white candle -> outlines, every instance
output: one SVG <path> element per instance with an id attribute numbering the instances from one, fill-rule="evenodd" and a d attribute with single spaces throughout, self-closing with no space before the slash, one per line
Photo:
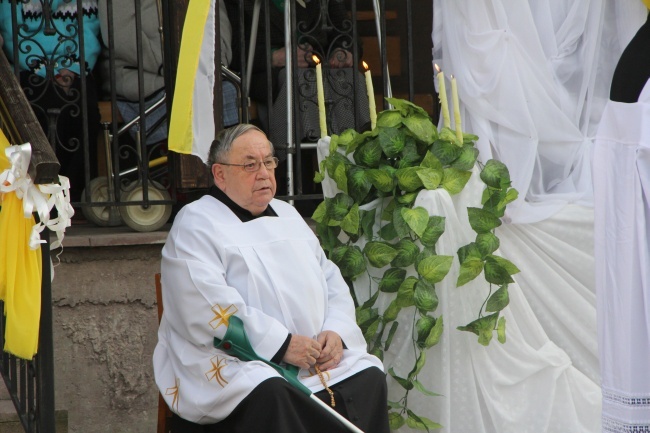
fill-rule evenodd
<path id="1" fill-rule="evenodd" d="M 438 72 L 437 76 L 439 84 L 439 97 L 441 104 L 441 108 L 443 119 L 443 123 L 444 127 L 449 128 L 450 126 L 450 118 L 446 90 L 444 73 L 440 69 L 436 63 L 435 67 Z"/>
<path id="2" fill-rule="evenodd" d="M 313 55 L 313 59 L 316 64 L 317 97 L 318 102 L 319 118 L 319 122 L 321 134 L 321 139 L 327 136 L 326 114 L 325 109 L 324 91 L 323 82 L 322 69 L 320 61 L 317 56 Z"/>
<path id="3" fill-rule="evenodd" d="M 463 137 L 461 119 L 460 109 L 456 78 L 452 74 L 451 78 L 452 94 L 452 100 L 454 113 L 456 133 L 457 140 L 461 143 L 463 142 Z"/>
<path id="4" fill-rule="evenodd" d="M 374 130 L 376 126 L 376 119 L 377 119 L 375 98 L 374 91 L 371 74 L 367 63 L 363 60 L 363 65 L 366 70 L 365 72 L 366 86 L 367 93 L 369 106 L 369 113 L 371 125 L 371 130 Z"/>

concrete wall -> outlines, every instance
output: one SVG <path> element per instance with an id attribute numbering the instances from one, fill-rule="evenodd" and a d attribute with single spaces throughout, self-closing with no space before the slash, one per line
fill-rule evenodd
<path id="1" fill-rule="evenodd" d="M 163 234 L 157 242 L 151 245 L 132 245 L 89 247 L 65 247 L 59 258 L 52 256 L 55 266 L 53 286 L 53 299 L 56 409 L 68 411 L 68 433 L 150 433 L 156 431 L 158 392 L 153 379 L 152 356 L 157 339 L 157 310 L 153 275 L 159 271 Z M 72 239 L 66 239 L 68 245 L 76 243 Z"/>

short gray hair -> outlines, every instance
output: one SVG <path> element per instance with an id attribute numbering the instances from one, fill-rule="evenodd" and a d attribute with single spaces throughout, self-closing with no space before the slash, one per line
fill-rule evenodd
<path id="1" fill-rule="evenodd" d="M 210 169 L 215 163 L 224 162 L 227 155 L 230 151 L 235 140 L 244 134 L 252 130 L 264 133 L 261 129 L 254 125 L 250 124 L 239 124 L 220 131 L 211 145 L 208 156 L 207 165 Z M 269 140 L 269 146 L 273 152 L 273 145 Z"/>

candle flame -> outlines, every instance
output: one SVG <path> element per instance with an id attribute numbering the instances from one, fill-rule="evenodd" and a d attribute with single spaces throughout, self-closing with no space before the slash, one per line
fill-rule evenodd
<path id="1" fill-rule="evenodd" d="M 315 55 L 313 55 L 312 58 L 315 63 L 315 64 L 319 64 L 320 63 L 320 59 Z"/>
<path id="2" fill-rule="evenodd" d="M 368 70 L 369 68 L 368 64 L 364 61 L 362 61 L 362 64 L 365 70 Z"/>
<path id="3" fill-rule="evenodd" d="M 436 64 L 434 64 L 434 67 L 438 73 L 441 72 L 441 71 L 440 67 Z"/>

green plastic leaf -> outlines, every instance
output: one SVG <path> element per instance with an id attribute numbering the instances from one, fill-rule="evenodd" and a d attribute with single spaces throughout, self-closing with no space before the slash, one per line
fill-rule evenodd
<path id="1" fill-rule="evenodd" d="M 444 168 L 443 171 L 443 177 L 441 183 L 442 187 L 446 190 L 452 195 L 456 194 L 462 191 L 465 186 L 469 180 L 471 176 L 471 172 L 467 171 L 462 171 L 455 168 Z"/>
<path id="2" fill-rule="evenodd" d="M 442 170 L 443 166 L 441 162 L 434 154 L 429 151 L 427 151 L 420 165 L 421 167 L 428 168 L 436 170 Z"/>
<path id="3" fill-rule="evenodd" d="M 444 325 L 443 316 L 438 317 L 434 326 L 431 330 L 424 344 L 426 348 L 430 348 L 437 344 L 441 337 L 444 330 Z"/>
<path id="4" fill-rule="evenodd" d="M 397 250 L 387 243 L 375 241 L 371 241 L 366 244 L 363 250 L 369 262 L 373 267 L 382 268 L 391 262 L 397 256 Z"/>
<path id="5" fill-rule="evenodd" d="M 443 141 L 450 142 L 448 143 L 452 144 L 460 149 L 461 143 L 456 144 L 457 142 L 455 131 L 447 127 L 443 127 L 439 132 L 439 139 Z"/>
<path id="6" fill-rule="evenodd" d="M 334 134 L 330 136 L 329 152 L 330 154 L 334 153 L 338 151 L 339 141 L 339 136 L 335 134 Z"/>
<path id="7" fill-rule="evenodd" d="M 418 150 L 417 144 L 413 138 L 408 135 L 405 140 L 405 146 L 400 154 L 400 158 L 396 167 L 399 168 L 412 167 L 417 165 L 422 160 L 422 156 Z"/>
<path id="8" fill-rule="evenodd" d="M 398 252 L 396 257 L 391 261 L 391 266 L 397 267 L 404 268 L 408 267 L 415 263 L 415 261 L 420 251 L 419 247 L 411 240 L 406 238 L 399 241 L 395 246 Z"/>
<path id="9" fill-rule="evenodd" d="M 419 140 L 428 144 L 432 143 L 437 137 L 437 133 L 433 124 L 428 115 L 422 115 L 416 114 L 403 119 L 402 122 L 411 133 Z"/>
<path id="10" fill-rule="evenodd" d="M 431 148 L 431 153 L 441 162 L 444 167 L 450 164 L 459 157 L 462 152 L 462 148 L 456 145 L 452 142 L 443 140 L 436 140 Z"/>
<path id="11" fill-rule="evenodd" d="M 404 238 L 409 236 L 411 230 L 404 217 L 401 210 L 406 208 L 402 207 L 398 207 L 393 210 L 392 219 L 393 225 L 397 234 L 399 238 Z"/>
<path id="12" fill-rule="evenodd" d="M 327 206 L 327 216 L 331 219 L 338 221 L 342 221 L 349 212 L 354 204 L 354 200 L 350 197 L 344 193 L 339 193 L 332 199 L 325 199 Z"/>
<path id="13" fill-rule="evenodd" d="M 378 114 L 376 122 L 376 127 L 385 127 L 389 128 L 394 127 L 399 127 L 402 122 L 402 116 L 399 110 L 384 110 Z"/>
<path id="14" fill-rule="evenodd" d="M 429 396 L 441 396 L 443 395 L 430 391 L 424 387 L 424 385 L 416 379 L 413 381 L 415 389 L 419 391 L 423 394 Z"/>
<path id="15" fill-rule="evenodd" d="M 392 105 L 401 112 L 403 117 L 407 117 L 414 114 L 418 114 L 423 116 L 427 116 L 428 114 L 424 109 L 409 101 L 408 100 L 390 97 L 385 98 L 388 103 Z"/>
<path id="16" fill-rule="evenodd" d="M 417 269 L 421 262 L 426 259 L 430 257 L 435 256 L 437 255 L 435 249 L 435 247 L 429 247 L 425 246 L 422 250 L 418 256 L 416 260 L 415 267 Z"/>
<path id="17" fill-rule="evenodd" d="M 417 176 L 418 176 L 420 180 L 422 185 L 428 190 L 433 190 L 439 187 L 440 183 L 443 178 L 443 170 L 441 169 L 420 168 L 417 172 Z"/>
<path id="18" fill-rule="evenodd" d="M 487 258 L 490 260 L 493 260 L 498 264 L 504 268 L 505 268 L 509 275 L 513 275 L 519 273 L 520 271 L 513 263 L 506 259 L 502 257 L 493 255 L 489 255 Z"/>
<path id="19" fill-rule="evenodd" d="M 324 179 L 325 178 L 323 174 L 319 171 L 316 171 L 314 175 L 314 179 L 313 179 L 315 183 L 321 183 Z"/>
<path id="20" fill-rule="evenodd" d="M 434 247 L 438 240 L 445 230 L 445 217 L 437 216 L 430 216 L 428 220 L 426 229 L 420 238 L 421 243 L 425 246 L 430 247 Z"/>
<path id="21" fill-rule="evenodd" d="M 484 270 L 486 282 L 487 281 L 492 284 L 501 285 L 515 282 L 511 277 L 508 271 L 495 260 L 488 257 L 485 262 Z"/>
<path id="22" fill-rule="evenodd" d="M 484 257 L 492 253 L 498 249 L 500 245 L 499 239 L 493 233 L 489 232 L 487 233 L 481 233 L 477 235 L 475 242 L 479 250 Z"/>
<path id="23" fill-rule="evenodd" d="M 406 269 L 390 268 L 384 272 L 383 276 L 378 286 L 378 290 L 383 292 L 392 293 L 397 292 L 400 286 L 404 281 L 406 277 Z"/>
<path id="24" fill-rule="evenodd" d="M 392 340 L 399 325 L 399 323 L 397 322 L 393 322 L 390 329 L 385 343 L 384 348 L 385 351 L 389 350 Z"/>
<path id="25" fill-rule="evenodd" d="M 453 258 L 452 256 L 447 256 L 435 255 L 427 258 L 419 262 L 417 269 L 418 273 L 425 279 L 432 284 L 435 284 L 441 281 L 446 276 L 450 269 Z"/>
<path id="26" fill-rule="evenodd" d="M 467 325 L 457 327 L 458 330 L 471 332 L 477 335 L 479 343 L 485 346 L 489 345 L 493 335 L 493 331 L 497 323 L 498 313 L 494 313 L 475 320 Z"/>
<path id="27" fill-rule="evenodd" d="M 344 218 L 341 222 L 341 229 L 350 234 L 357 234 L 359 231 L 360 224 L 359 205 L 355 203 L 352 207 L 349 212 Z"/>
<path id="28" fill-rule="evenodd" d="M 334 171 L 331 175 L 337 186 L 339 190 L 340 190 L 347 194 L 348 192 L 348 184 L 346 168 L 345 164 L 340 163 L 336 165 Z"/>
<path id="29" fill-rule="evenodd" d="M 425 230 L 426 230 L 429 219 L 429 215 L 426 209 L 422 207 L 417 207 L 411 209 L 403 207 L 400 212 L 404 220 L 410 228 L 412 230 L 420 237 L 423 235 Z"/>
<path id="30" fill-rule="evenodd" d="M 490 296 L 487 302 L 486 307 L 486 312 L 495 312 L 503 310 L 509 303 L 509 297 L 508 288 L 507 284 L 504 284 L 496 291 Z"/>
<path id="31" fill-rule="evenodd" d="M 482 259 L 483 257 L 475 243 L 471 241 L 471 243 L 462 247 L 458 249 L 457 254 L 459 258 L 461 265 L 469 258 L 473 257 L 474 258 Z"/>
<path id="32" fill-rule="evenodd" d="M 414 299 L 415 287 L 418 281 L 414 276 L 410 276 L 401 284 L 398 290 L 396 298 L 394 301 L 400 308 L 405 308 L 414 305 Z"/>
<path id="33" fill-rule="evenodd" d="M 437 429 L 442 428 L 442 425 L 431 420 L 425 417 L 417 415 L 411 411 L 407 409 L 408 418 L 406 419 L 406 423 L 408 427 L 419 430 L 424 430 Z"/>
<path id="34" fill-rule="evenodd" d="M 424 185 L 421 179 L 418 175 L 419 167 L 409 167 L 407 168 L 401 168 L 396 171 L 396 178 L 399 186 L 403 191 L 408 192 L 412 192 L 420 189 Z"/>
<path id="35" fill-rule="evenodd" d="M 349 128 L 341 133 L 338 137 L 337 142 L 338 140 L 337 146 L 346 147 L 355 139 L 357 135 L 359 135 L 355 129 L 351 128 Z M 335 136 L 336 135 L 332 135 L 332 141 Z"/>
<path id="36" fill-rule="evenodd" d="M 394 402 L 389 400 L 387 401 L 387 405 L 389 408 L 396 409 L 400 409 L 404 407 L 404 404 L 400 402 Z M 389 416 L 390 418 L 390 413 Z"/>
<path id="37" fill-rule="evenodd" d="M 324 250 L 330 252 L 342 244 L 338 237 L 340 231 L 340 227 L 332 227 L 322 224 L 317 224 L 316 228 L 316 232 L 319 239 Z"/>
<path id="38" fill-rule="evenodd" d="M 410 373 L 409 371 L 408 379 L 412 381 L 415 376 L 417 376 L 424 366 L 426 362 L 426 352 L 424 351 L 420 351 L 419 355 L 414 366 L 414 367 Z"/>
<path id="39" fill-rule="evenodd" d="M 376 209 L 374 208 L 368 211 L 364 210 L 360 210 L 361 223 L 362 229 L 368 241 L 372 240 L 374 236 L 373 230 L 376 217 Z"/>
<path id="40" fill-rule="evenodd" d="M 367 327 L 379 317 L 378 310 L 379 309 L 375 308 L 365 307 L 365 303 L 363 307 L 359 307 L 355 309 L 356 319 L 357 324 L 363 329 L 367 329 Z"/>
<path id="41" fill-rule="evenodd" d="M 459 276 L 457 280 L 456 287 L 460 287 L 476 278 L 483 271 L 484 265 L 483 261 L 479 258 L 471 257 L 462 262 L 460 267 Z"/>
<path id="42" fill-rule="evenodd" d="M 436 310 L 439 300 L 434 286 L 424 279 L 419 279 L 415 287 L 414 299 L 415 305 L 421 312 L 432 312 Z"/>
<path id="43" fill-rule="evenodd" d="M 361 249 L 356 246 L 341 246 L 333 249 L 331 259 L 340 269 L 342 276 L 352 279 L 366 271 L 366 264 Z"/>
<path id="44" fill-rule="evenodd" d="M 422 347 L 424 347 L 424 341 L 425 341 L 436 322 L 436 319 L 431 316 L 425 315 L 420 317 L 416 323 L 415 328 L 417 332 L 417 342 L 422 344 Z"/>
<path id="45" fill-rule="evenodd" d="M 506 341 L 506 319 L 505 317 L 501 317 L 498 322 L 497 329 L 497 333 L 498 341 L 503 345 Z"/>
<path id="46" fill-rule="evenodd" d="M 375 293 L 360 307 L 358 308 L 365 309 L 369 309 L 373 306 L 377 299 L 379 295 L 379 291 L 375 291 Z M 377 308 L 374 308 L 375 312 L 377 312 Z"/>
<path id="47" fill-rule="evenodd" d="M 397 206 L 395 200 L 390 200 L 389 202 L 384 208 L 381 214 L 381 219 L 384 221 L 393 221 L 394 217 L 394 212 Z"/>
<path id="48" fill-rule="evenodd" d="M 394 180 L 390 175 L 388 171 L 379 169 L 370 169 L 365 172 L 368 179 L 372 184 L 376 188 L 380 191 L 385 192 L 391 192 L 394 187 Z"/>
<path id="49" fill-rule="evenodd" d="M 505 164 L 496 160 L 492 159 L 487 161 L 480 175 L 483 182 L 487 185 L 493 188 L 502 189 L 509 187 L 511 183 L 509 172 Z"/>
<path id="50" fill-rule="evenodd" d="M 464 145 L 462 148 L 462 152 L 458 158 L 452 162 L 451 166 L 459 170 L 464 171 L 471 170 L 474 166 L 480 151 L 471 145 Z"/>
<path id="51" fill-rule="evenodd" d="M 400 205 L 409 206 L 413 204 L 417 198 L 418 192 L 412 192 L 410 193 L 406 193 L 395 198 Z"/>
<path id="52" fill-rule="evenodd" d="M 374 131 L 365 131 L 365 132 L 355 135 L 353 139 L 347 144 L 345 153 L 348 155 L 351 153 L 356 151 L 359 147 L 369 142 L 374 140 L 375 135 Z"/>
<path id="53" fill-rule="evenodd" d="M 403 388 L 407 390 L 411 390 L 413 388 L 413 384 L 412 381 L 399 377 L 394 371 L 392 367 L 388 370 L 389 375 L 399 383 Z"/>
<path id="54" fill-rule="evenodd" d="M 388 415 L 389 427 L 391 431 L 395 431 L 404 425 L 406 421 L 404 417 L 398 412 L 392 412 L 392 411 L 388 413 Z"/>
<path id="55" fill-rule="evenodd" d="M 379 234 L 380 238 L 386 241 L 391 241 L 398 237 L 398 236 L 393 223 L 389 223 L 384 225 L 380 228 L 378 235 Z"/>
<path id="56" fill-rule="evenodd" d="M 326 217 L 326 213 L 327 207 L 326 203 L 327 197 L 325 200 L 320 203 L 314 212 L 311 217 L 315 222 L 320 223 L 324 223 Z"/>
<path id="57" fill-rule="evenodd" d="M 379 144 L 384 153 L 389 157 L 397 157 L 403 149 L 405 144 L 405 137 L 403 132 L 397 128 L 381 128 L 378 135 Z"/>
<path id="58" fill-rule="evenodd" d="M 376 335 L 380 325 L 381 325 L 382 321 L 380 318 L 378 318 L 375 320 L 363 331 L 364 335 L 364 339 L 367 341 L 371 341 L 375 335 Z"/>
<path id="59" fill-rule="evenodd" d="M 501 225 L 501 220 L 495 216 L 491 213 L 480 208 L 468 207 L 468 214 L 469 222 L 473 230 L 478 233 L 487 233 L 493 230 Z"/>
<path id="60" fill-rule="evenodd" d="M 372 187 L 372 184 L 366 176 L 364 169 L 357 166 L 351 166 L 348 168 L 347 177 L 348 185 L 347 190 L 349 195 L 358 203 L 362 203 Z"/>
<path id="61" fill-rule="evenodd" d="M 402 308 L 396 301 L 397 300 L 393 300 L 386 309 L 383 314 L 383 322 L 386 323 L 393 321 L 394 321 L 397 317 Z"/>
<path id="62" fill-rule="evenodd" d="M 361 166 L 374 168 L 378 167 L 381 159 L 382 153 L 382 149 L 379 143 L 376 139 L 374 139 L 366 143 L 359 147 L 354 153 L 353 158 L 356 163 Z"/>

